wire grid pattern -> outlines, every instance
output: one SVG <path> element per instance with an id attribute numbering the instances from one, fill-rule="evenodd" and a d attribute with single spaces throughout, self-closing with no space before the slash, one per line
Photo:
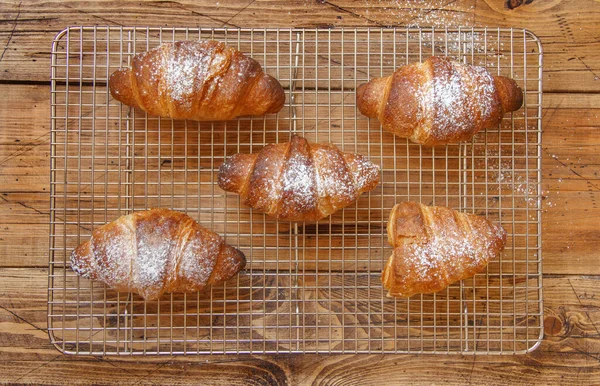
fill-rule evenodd
<path id="1" fill-rule="evenodd" d="M 537 347 L 542 333 L 541 234 L 541 104 L 542 54 L 539 40 L 527 30 L 509 29 L 241 29 L 70 27 L 58 34 L 52 46 L 51 128 L 51 204 L 48 326 L 52 344 L 65 353 L 102 355 L 224 353 L 524 353 Z M 71 250 L 90 236 L 92 229 L 131 212 L 162 206 L 185 212 L 245 252 L 249 264 L 237 277 L 201 293 L 164 295 L 159 301 L 146 302 L 137 295 L 119 293 L 79 277 L 68 267 Z M 278 114 L 219 122 L 192 122 L 153 117 L 113 100 L 107 88 L 107 78 L 118 68 L 128 66 L 133 55 L 170 41 L 208 38 L 223 41 L 259 61 L 266 72 L 278 78 L 286 91 L 286 104 Z M 505 116 L 499 128 L 482 131 L 469 143 L 430 148 L 417 145 L 381 130 L 379 122 L 363 117 L 355 107 L 355 88 L 373 77 L 390 75 L 400 65 L 421 61 L 434 54 L 486 67 L 492 73 L 512 77 L 524 88 L 524 107 Z M 317 223 L 280 223 L 241 205 L 237 195 L 223 192 L 216 184 L 216 173 L 224 158 L 238 152 L 256 152 L 268 143 L 287 141 L 294 131 L 313 141 L 329 141 L 346 151 L 364 154 L 382 167 L 381 184 L 354 204 Z M 393 205 L 408 199 L 483 215 L 502 224 L 509 234 L 505 251 L 485 271 L 435 294 L 414 296 L 408 299 L 387 298 L 379 277 L 391 250 L 386 238 L 386 220 Z"/>

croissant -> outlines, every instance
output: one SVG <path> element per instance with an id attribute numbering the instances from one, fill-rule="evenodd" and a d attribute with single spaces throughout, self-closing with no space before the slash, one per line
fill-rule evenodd
<path id="1" fill-rule="evenodd" d="M 405 202 L 397 205 L 392 209 L 387 227 L 388 242 L 395 248 L 382 273 L 382 285 L 388 290 L 388 296 L 408 297 L 418 293 L 433 293 L 444 289 L 451 284 L 472 276 L 484 270 L 490 260 L 500 254 L 506 243 L 506 231 L 500 226 L 492 223 L 482 216 L 461 213 L 445 207 L 427 206 L 413 202 Z"/>
<path id="2" fill-rule="evenodd" d="M 431 57 L 424 62 L 403 66 L 390 76 L 382 78 L 376 78 L 357 87 L 357 107 L 363 115 L 378 119 L 384 129 L 402 138 L 408 138 L 417 143 L 428 145 L 437 145 L 470 140 L 479 130 L 498 126 L 505 112 L 519 110 L 523 101 L 523 92 L 514 80 L 500 76 L 492 76 L 485 68 L 459 63 L 444 57 Z"/>
<path id="3" fill-rule="evenodd" d="M 154 209 L 123 216 L 112 222 L 95 229 L 90 240 L 79 245 L 70 255 L 71 268 L 82 277 L 100 281 L 118 291 L 139 293 L 146 300 L 156 299 L 166 292 L 194 292 L 202 289 L 209 285 L 225 281 L 239 272 L 246 264 L 245 256 L 242 252 L 226 244 L 219 235 L 201 226 L 188 216 L 182 213 L 166 209 Z"/>
<path id="4" fill-rule="evenodd" d="M 259 115 L 278 112 L 283 106 L 285 99 L 284 90 L 276 79 L 264 73 L 259 63 L 236 50 L 220 42 L 210 40 L 206 41 L 185 41 L 163 44 L 149 51 L 134 56 L 131 69 L 119 69 L 112 74 L 109 80 L 109 88 L 113 97 L 125 104 L 142 109 L 151 115 L 181 119 L 202 120 L 229 120 L 241 115 Z"/>
<path id="5" fill-rule="evenodd" d="M 226 191 L 238 193 L 242 197 L 242 202 L 258 211 L 285 221 L 316 221 L 328 216 L 338 210 L 355 202 L 362 193 L 374 189 L 379 181 L 379 167 L 362 155 L 342 152 L 332 144 L 310 144 L 302 137 L 294 135 L 289 143 L 269 144 L 256 154 L 236 154 L 226 159 L 220 167 L 218 175 L 218 185 Z"/>

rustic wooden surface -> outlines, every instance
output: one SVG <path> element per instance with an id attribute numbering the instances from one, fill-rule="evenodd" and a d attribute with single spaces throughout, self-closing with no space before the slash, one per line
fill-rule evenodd
<path id="1" fill-rule="evenodd" d="M 0 382 L 32 384 L 197 384 L 293 384 L 374 383 L 481 384 L 600 384 L 600 265 L 598 261 L 600 246 L 600 163 L 598 159 L 600 143 L 600 0 L 516 0 L 414 1 L 338 0 L 300 1 L 224 0 L 217 2 L 171 1 L 50 1 L 0 1 Z M 314 27 L 403 25 L 440 26 L 448 25 L 526 27 L 538 35 L 544 43 L 543 180 L 543 222 L 545 339 L 536 352 L 520 356 L 345 355 L 310 355 L 118 358 L 110 357 L 75 357 L 61 355 L 49 344 L 46 327 L 49 192 L 49 74 L 50 42 L 57 32 L 69 25 L 229 26 L 233 27 L 294 26 Z"/>

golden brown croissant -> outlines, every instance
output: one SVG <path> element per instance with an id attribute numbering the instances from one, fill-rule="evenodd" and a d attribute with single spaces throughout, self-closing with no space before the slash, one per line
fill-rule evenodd
<path id="1" fill-rule="evenodd" d="M 514 80 L 500 76 L 492 76 L 485 68 L 459 63 L 444 57 L 431 57 L 424 62 L 403 66 L 390 76 L 382 78 L 376 78 L 365 84 L 360 85 L 357 90 L 357 108 L 368 117 L 377 118 L 384 129 L 402 138 L 408 138 L 417 143 L 429 145 L 436 145 L 470 140 L 481 129 L 498 126 L 505 112 L 518 110 L 522 105 L 523 93 Z"/>
<path id="2" fill-rule="evenodd" d="M 499 255 L 506 243 L 506 231 L 500 226 L 492 223 L 482 216 L 461 213 L 445 207 L 427 206 L 413 202 L 405 202 L 397 205 L 392 209 L 387 227 L 388 241 L 395 249 L 388 260 L 382 275 L 383 286 L 388 290 L 388 296 L 408 297 L 418 293 L 433 293 L 444 289 L 452 283 L 468 278 L 485 269 L 490 259 Z"/>
<path id="3" fill-rule="evenodd" d="M 74 271 L 83 277 L 103 282 L 110 287 L 119 291 L 138 293 L 147 300 L 153 300 L 168 292 L 193 292 L 201 290 L 207 286 L 227 280 L 239 272 L 246 264 L 245 256 L 242 252 L 226 244 L 219 235 L 201 226 L 188 216 L 182 213 L 166 209 L 154 209 L 123 216 L 112 222 L 95 229 L 90 240 L 78 246 L 71 254 L 71 266 Z"/>
<path id="4" fill-rule="evenodd" d="M 202 120 L 228 120 L 243 115 L 259 115 L 278 112 L 282 107 L 285 100 L 284 90 L 276 79 L 264 73 L 259 63 L 236 50 L 220 42 L 209 40 L 207 41 L 185 41 L 163 44 L 149 51 L 137 55 L 133 58 L 131 69 L 120 69 L 112 74 L 109 81 L 109 89 L 114 98 L 128 105 L 140 108 L 152 115 L 181 119 Z"/>
<path id="5" fill-rule="evenodd" d="M 257 210 L 282 220 L 293 221 L 317 221 L 355 202 L 361 193 L 374 189 L 379 181 L 379 167 L 362 155 L 342 152 L 332 144 L 309 144 L 307 140 L 295 134 L 289 143 L 269 144 L 256 154 L 236 154 L 230 157 L 221 165 L 218 175 L 218 185 L 226 191 L 238 193 L 242 199 L 243 203 Z"/>

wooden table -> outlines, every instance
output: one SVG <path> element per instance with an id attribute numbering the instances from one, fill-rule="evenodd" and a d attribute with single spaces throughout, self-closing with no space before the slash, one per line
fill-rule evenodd
<path id="1" fill-rule="evenodd" d="M 600 149 L 600 2 L 596 0 L 575 0 L 355 1 L 295 1 L 287 2 L 247 0 L 212 2 L 173 1 L 75 2 L 6 1 L 0 7 L 0 96 L 0 273 L 0 378 L 2 382 L 44 384 L 106 384 L 120 382 L 130 384 L 254 383 L 267 384 L 357 383 L 498 384 L 600 384 L 599 282 L 600 218 L 600 165 L 597 154 Z M 543 167 L 543 230 L 544 342 L 532 354 L 517 356 L 428 355 L 299 355 L 148 357 L 144 358 L 78 357 L 61 355 L 49 342 L 46 327 L 49 196 L 50 84 L 50 42 L 57 32 L 70 25 L 285 27 L 387 26 L 392 25 L 525 27 L 537 34 L 544 44 Z"/>

